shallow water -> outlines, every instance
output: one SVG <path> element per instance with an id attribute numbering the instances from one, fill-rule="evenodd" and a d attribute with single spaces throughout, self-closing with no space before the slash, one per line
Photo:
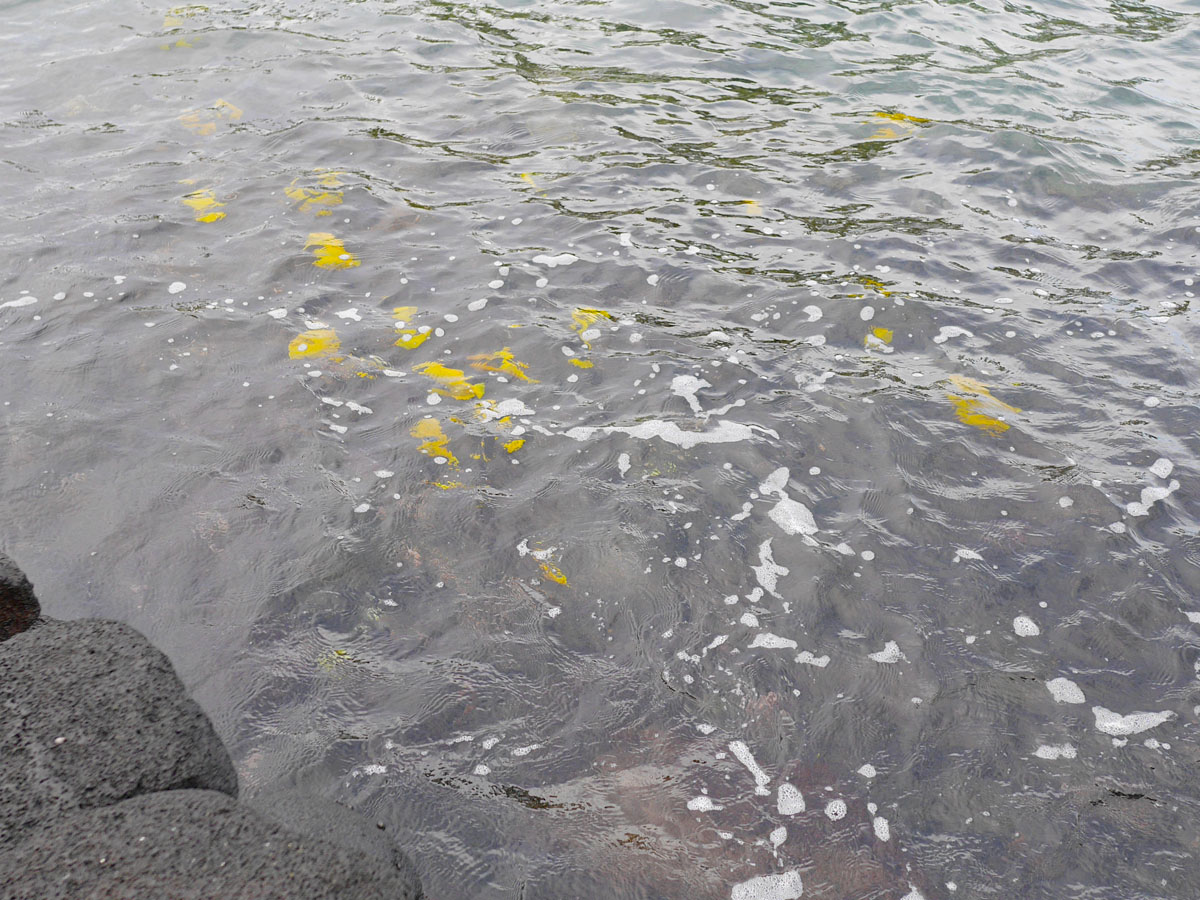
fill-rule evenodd
<path id="1" fill-rule="evenodd" d="M 1190 898 L 1199 895 L 1200 560 L 1192 486 L 1198 460 L 1194 299 L 1200 244 L 1200 136 L 1193 61 L 1200 57 L 1197 3 L 801 2 L 219 3 L 191 6 L 34 0 L 0 7 L 0 460 L 5 546 L 30 571 L 50 615 L 115 617 L 141 628 L 168 652 L 231 746 L 246 792 L 285 779 L 368 810 L 415 853 L 430 897 L 777 897 L 856 898 Z"/>

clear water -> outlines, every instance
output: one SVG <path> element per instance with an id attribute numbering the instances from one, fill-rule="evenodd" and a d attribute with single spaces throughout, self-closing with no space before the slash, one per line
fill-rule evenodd
<path id="1" fill-rule="evenodd" d="M 168 652 L 231 746 L 247 793 L 283 780 L 365 808 L 414 852 L 432 898 L 792 897 L 801 880 L 805 898 L 1193 898 L 1199 894 L 1200 548 L 1197 544 L 1197 323 L 1191 311 L 1200 247 L 1200 3 L 946 2 L 214 2 L 204 6 L 34 0 L 0 7 L 0 479 L 5 547 L 30 571 L 52 616 L 110 616 L 140 627 Z"/>

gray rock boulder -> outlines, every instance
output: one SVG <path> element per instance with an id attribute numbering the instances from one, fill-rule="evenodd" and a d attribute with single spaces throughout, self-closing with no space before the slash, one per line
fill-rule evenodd
<path id="1" fill-rule="evenodd" d="M 111 900 L 115 898 L 170 898 L 174 900 L 229 900 L 236 897 L 257 900 L 418 900 L 420 891 L 376 859 L 326 842 L 309 839 L 276 824 L 220 793 L 187 790 L 149 794 L 106 807 L 72 812 L 29 834 L 21 844 L 0 851 L 0 900 Z"/>
<path id="2" fill-rule="evenodd" d="M 36 622 L 40 614 L 40 606 L 34 594 L 32 585 L 19 567 L 6 554 L 0 553 L 0 642 L 28 629 Z"/>
<path id="3" fill-rule="evenodd" d="M 377 864 L 392 872 L 409 887 L 407 896 L 420 897 L 422 893 L 420 880 L 410 859 L 384 830 L 359 813 L 337 802 L 300 793 L 288 788 L 275 788 L 256 794 L 243 802 L 265 818 L 279 825 L 314 839 L 328 841 L 342 848 L 374 858 Z"/>
<path id="4" fill-rule="evenodd" d="M 0 850 L 17 842 L 28 831 L 71 809 L 103 806 L 153 791 L 193 788 L 209 789 L 236 796 L 237 778 L 228 754 L 200 707 L 187 694 L 168 660 L 137 631 L 119 623 L 94 620 L 47 621 L 0 644 Z"/>

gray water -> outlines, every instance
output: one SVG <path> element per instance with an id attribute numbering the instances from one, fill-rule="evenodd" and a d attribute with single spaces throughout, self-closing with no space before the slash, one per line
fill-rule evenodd
<path id="1" fill-rule="evenodd" d="M 49 615 L 129 621 L 165 649 L 232 749 L 246 794 L 283 781 L 365 809 L 414 853 L 430 898 L 765 898 L 952 898 L 1193 898 L 1200 895 L 1200 632 L 1195 284 L 1200 233 L 1200 3 L 948 2 L 239 2 L 177 7 L 114 0 L 0 5 L 0 540 L 32 575 Z"/>

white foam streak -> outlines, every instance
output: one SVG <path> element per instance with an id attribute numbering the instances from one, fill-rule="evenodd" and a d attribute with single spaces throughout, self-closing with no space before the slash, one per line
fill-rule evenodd
<path id="1" fill-rule="evenodd" d="M 733 754 L 750 772 L 756 783 L 755 794 L 767 796 L 769 792 L 766 787 L 770 780 L 762 768 L 758 765 L 745 742 L 739 740 L 730 742 L 729 749 Z"/>
<path id="2" fill-rule="evenodd" d="M 803 894 L 802 876 L 798 870 L 792 870 L 781 874 L 759 876 L 733 886 L 730 900 L 798 900 Z"/>

